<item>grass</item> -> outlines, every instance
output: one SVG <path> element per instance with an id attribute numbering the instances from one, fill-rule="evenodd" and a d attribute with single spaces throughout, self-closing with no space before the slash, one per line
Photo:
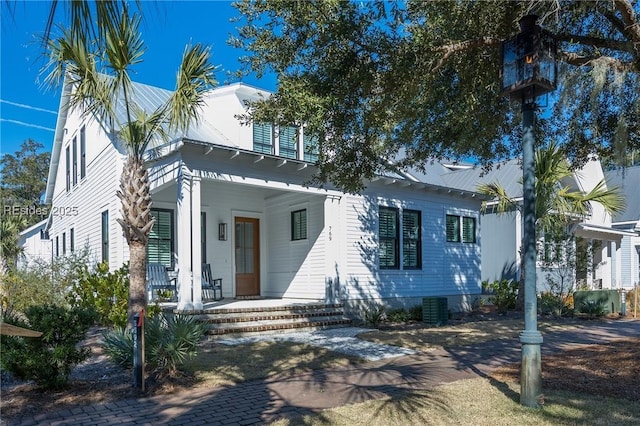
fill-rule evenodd
<path id="1" fill-rule="evenodd" d="M 377 330 L 360 334 L 358 337 L 369 341 L 408 348 L 425 352 L 440 347 L 451 347 L 476 344 L 492 340 L 506 339 L 518 337 L 524 326 L 523 319 L 498 319 L 492 320 L 480 321 L 437 327 L 397 330 L 393 332 Z M 577 327 L 576 323 L 572 321 L 555 322 L 543 321 L 538 324 L 539 330 L 543 333 L 547 331 Z"/>
<path id="2" fill-rule="evenodd" d="M 631 401 L 560 391 L 554 391 L 546 395 L 544 408 L 534 409 L 524 407 L 518 403 L 519 386 L 513 382 L 504 383 L 489 379 L 478 378 L 470 380 L 463 380 L 440 386 L 430 391 L 412 391 L 397 399 L 386 398 L 325 410 L 317 414 L 305 416 L 301 418 L 281 419 L 271 424 L 278 426 L 305 425 L 388 426 L 393 425 L 476 425 L 480 426 L 519 425 L 636 425 L 640 423 L 640 404 Z"/>
<path id="3" fill-rule="evenodd" d="M 207 387 L 235 384 L 244 381 L 277 376 L 290 376 L 314 370 L 329 368 L 363 362 L 362 358 L 349 356 L 318 347 L 300 343 L 288 342 L 273 342 L 263 341 L 256 343 L 232 346 L 220 344 L 205 344 L 199 351 L 197 357 L 186 362 L 184 370 L 192 374 L 198 382 L 205 383 Z"/>

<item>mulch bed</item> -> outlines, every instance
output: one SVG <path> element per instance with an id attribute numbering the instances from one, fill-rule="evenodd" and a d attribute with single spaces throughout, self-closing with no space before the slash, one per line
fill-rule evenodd
<path id="1" fill-rule="evenodd" d="M 571 391 L 636 401 L 640 401 L 640 338 L 617 339 L 608 343 L 589 345 L 564 351 L 558 354 L 542 357 L 542 382 L 543 389 L 561 390 Z M 520 362 L 495 369 L 492 376 L 497 379 L 503 381 L 520 381 Z"/>

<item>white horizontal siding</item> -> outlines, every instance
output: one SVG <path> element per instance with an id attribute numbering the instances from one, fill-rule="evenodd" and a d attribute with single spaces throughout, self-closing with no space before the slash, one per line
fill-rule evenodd
<path id="1" fill-rule="evenodd" d="M 350 299 L 384 298 L 406 298 L 436 295 L 455 295 L 480 293 L 479 201 L 452 198 L 433 193 L 402 191 L 387 192 L 378 188 L 372 188 L 363 196 L 345 196 L 346 207 L 345 212 L 347 257 L 346 266 L 349 275 L 343 285 Z M 379 205 L 420 211 L 422 220 L 422 268 L 418 270 L 380 270 L 378 255 L 378 209 Z M 478 228 L 478 244 L 445 243 L 445 217 L 447 213 L 461 214 L 475 217 Z"/>
<path id="2" fill-rule="evenodd" d="M 52 202 L 52 223 L 50 235 L 54 241 L 58 236 L 60 255 L 62 250 L 62 237 L 64 232 L 66 239 L 67 254 L 70 250 L 70 230 L 74 228 L 75 252 L 88 248 L 92 262 L 101 262 L 101 215 L 104 210 L 109 210 L 109 262 L 111 269 L 118 268 L 128 259 L 128 248 L 124 239 L 121 228 L 116 219 L 120 217 L 120 202 L 116 196 L 122 168 L 123 157 L 108 141 L 101 129 L 93 123 L 86 124 L 86 176 L 80 180 L 79 151 L 78 155 L 78 181 L 76 185 L 71 184 L 70 190 L 66 192 L 66 160 L 64 152 L 72 142 L 73 136 L 78 136 L 77 149 L 80 150 L 79 129 L 69 126 L 81 124 L 78 120 L 71 120 L 67 122 L 70 137 L 63 141 L 61 161 L 58 167 L 58 176 Z"/>

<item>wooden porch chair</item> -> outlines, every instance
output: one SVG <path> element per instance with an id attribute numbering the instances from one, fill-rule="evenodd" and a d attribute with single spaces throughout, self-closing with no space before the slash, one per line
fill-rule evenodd
<path id="1" fill-rule="evenodd" d="M 148 301 L 150 302 L 160 298 L 159 291 L 165 292 L 169 291 L 170 293 L 169 299 L 173 301 L 177 300 L 176 278 L 170 278 L 167 269 L 164 265 L 156 263 L 147 263 L 147 276 L 146 281 L 147 287 Z"/>
<path id="2" fill-rule="evenodd" d="M 213 278 L 210 264 L 207 263 L 202 265 L 202 300 L 219 300 L 223 299 L 222 292 L 222 278 Z M 219 293 L 219 297 L 215 297 L 217 293 Z"/>

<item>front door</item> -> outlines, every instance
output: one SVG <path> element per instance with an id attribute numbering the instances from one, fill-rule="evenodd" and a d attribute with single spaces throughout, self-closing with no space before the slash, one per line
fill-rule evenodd
<path id="1" fill-rule="evenodd" d="M 236 296 L 256 296 L 260 295 L 260 267 L 259 220 L 252 218 L 235 217 L 235 233 L 234 237 L 235 245 Z"/>

